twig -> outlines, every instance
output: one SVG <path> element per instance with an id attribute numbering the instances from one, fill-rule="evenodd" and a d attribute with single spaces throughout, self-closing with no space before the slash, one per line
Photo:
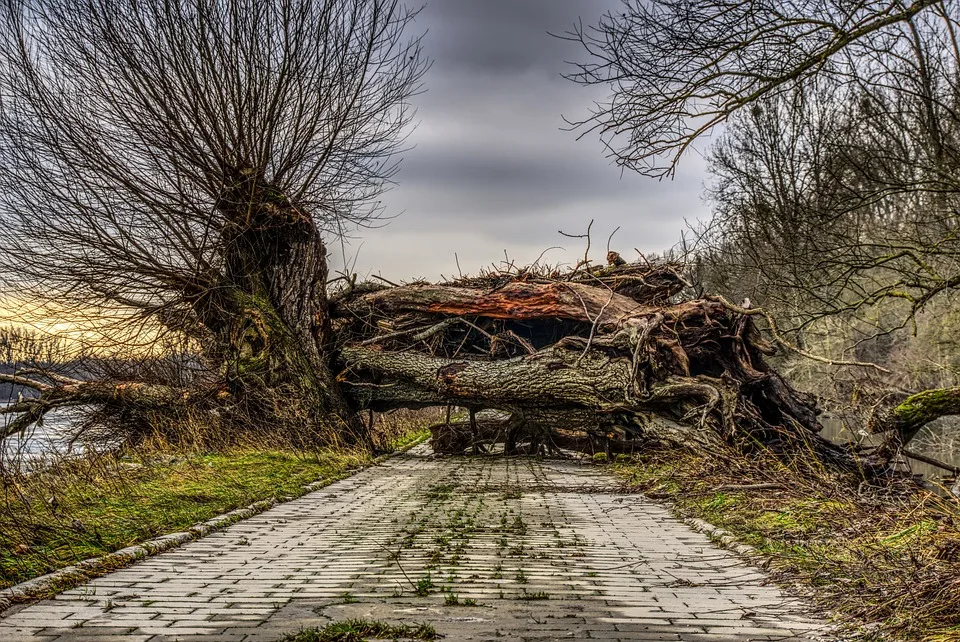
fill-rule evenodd
<path id="1" fill-rule="evenodd" d="M 606 246 L 606 249 L 609 254 L 610 251 L 610 244 L 614 235 L 621 229 L 621 226 L 617 226 L 619 227 L 615 228 L 608 238 Z"/>
<path id="2" fill-rule="evenodd" d="M 960 475 L 960 467 L 952 465 L 918 453 L 902 448 L 901 453 L 908 458 L 923 462 L 928 464 L 951 472 L 956 475 Z"/>
<path id="3" fill-rule="evenodd" d="M 587 238 L 587 245 L 583 260 L 577 265 L 586 265 L 590 263 L 589 257 L 589 253 L 591 246 L 591 240 L 590 233 L 594 222 L 593 218 L 588 225 L 586 234 L 577 235 L 566 233 L 559 229 L 557 233 L 569 238 Z M 575 273 L 578 268 L 574 268 Z"/>
<path id="4" fill-rule="evenodd" d="M 716 487 L 713 492 L 742 491 L 775 490 L 779 490 L 783 488 L 782 484 L 774 483 L 757 483 L 755 484 L 744 484 L 746 485 L 727 484 Z"/>
<path id="5" fill-rule="evenodd" d="M 542 251 L 536 260 L 532 263 L 530 267 L 531 271 L 535 269 L 538 265 L 540 261 L 544 256 L 548 252 L 555 249 L 564 249 L 559 246 L 551 246 Z"/>
<path id="6" fill-rule="evenodd" d="M 643 252 L 641 252 L 638 248 L 634 248 L 634 249 L 638 254 L 640 257 L 644 262 L 648 268 L 651 268 L 652 266 L 651 262 L 647 259 Z"/>
<path id="7" fill-rule="evenodd" d="M 604 303 L 593 322 L 591 328 L 586 344 L 583 351 L 575 364 L 578 366 L 584 357 L 585 358 L 591 347 L 596 333 L 597 327 L 605 311 L 614 298 L 615 292 L 611 289 L 609 299 Z M 586 305 L 584 304 L 585 313 L 586 311 Z"/>
<path id="8" fill-rule="evenodd" d="M 457 322 L 457 318 L 450 318 L 442 321 L 425 329 L 421 327 L 412 328 L 370 338 L 359 343 L 359 347 L 379 342 L 387 339 L 396 338 L 413 334 L 413 338 L 417 341 L 421 341 L 431 337 Z"/>
<path id="9" fill-rule="evenodd" d="M 397 563 L 398 567 L 405 578 L 414 590 L 416 590 L 416 585 L 409 577 L 400 563 L 400 554 L 402 550 L 402 546 L 398 549 L 396 554 L 379 541 L 374 540 L 376 544 L 389 553 L 388 562 L 392 556 L 394 561 Z"/>
<path id="10" fill-rule="evenodd" d="M 492 335 L 475 324 L 465 319 L 457 317 L 451 320 L 462 323 L 470 327 L 479 332 L 492 341 L 493 337 Z"/>
<path id="11" fill-rule="evenodd" d="M 396 287 L 403 287 L 379 275 L 371 275 L 371 277 L 379 280 L 391 286 Z"/>
<path id="12" fill-rule="evenodd" d="M 746 308 L 733 304 L 720 295 L 707 296 L 707 299 L 721 303 L 724 307 L 739 314 L 750 316 L 762 316 L 768 321 L 770 331 L 775 341 L 784 347 L 800 355 L 812 360 L 830 365 L 843 366 L 870 367 L 889 375 L 890 371 L 874 363 L 854 361 L 835 360 L 810 353 L 794 345 L 782 337 L 773 317 L 762 308 Z"/>
<path id="13" fill-rule="evenodd" d="M 524 339 L 511 330 L 508 329 L 494 336 L 494 340 L 501 337 L 506 337 L 522 347 L 528 354 L 536 354 L 536 349 L 525 339 Z"/>

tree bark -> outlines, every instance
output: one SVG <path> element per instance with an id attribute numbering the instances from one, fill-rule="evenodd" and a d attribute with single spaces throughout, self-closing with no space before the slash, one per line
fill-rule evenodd
<path id="1" fill-rule="evenodd" d="M 960 387 L 926 390 L 910 396 L 894 405 L 886 407 L 877 412 L 868 424 L 872 433 L 891 433 L 890 446 L 902 447 L 907 445 L 920 431 L 928 423 L 945 416 L 960 415 Z"/>
<path id="2" fill-rule="evenodd" d="M 640 439 L 665 439 L 705 449 L 724 441 L 749 450 L 757 447 L 796 452 L 809 449 L 830 464 L 846 470 L 882 469 L 886 463 L 821 439 L 815 399 L 795 390 L 763 361 L 773 350 L 747 316 L 714 299 L 650 303 L 642 297 L 662 295 L 664 289 L 612 288 L 621 269 L 636 283 L 642 268 L 634 264 L 568 275 L 566 279 L 526 272 L 434 285 L 358 287 L 339 296 L 331 314 L 340 340 L 343 369 L 339 376 L 353 407 L 385 411 L 395 408 L 453 404 L 473 411 L 496 409 L 511 417 L 499 430 L 508 452 L 525 440 L 532 449 L 547 444 L 611 444 L 611 453 Z M 457 450 L 463 442 L 463 432 L 456 432 L 445 448 Z"/>
<path id="3" fill-rule="evenodd" d="M 295 425 L 295 429 L 322 439 L 368 441 L 367 428 L 347 403 L 331 371 L 333 338 L 326 299 L 327 264 L 325 247 L 313 216 L 292 204 L 287 197 L 249 170 L 239 172 L 232 189 L 226 190 L 218 205 L 226 220 L 222 235 L 224 274 L 217 290 L 206 292 L 196 303 L 197 316 L 213 334 L 207 352 L 217 370 L 222 372 L 230 392 L 242 402 L 249 401 L 250 421 Z"/>

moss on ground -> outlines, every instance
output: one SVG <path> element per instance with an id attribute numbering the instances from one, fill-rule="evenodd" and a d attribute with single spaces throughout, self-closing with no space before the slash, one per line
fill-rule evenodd
<path id="1" fill-rule="evenodd" d="M 58 462 L 41 472 L 26 475 L 1 477 L 4 504 L 0 505 L 0 589 L 66 566 L 172 532 L 181 531 L 223 513 L 266 499 L 296 497 L 305 493 L 304 485 L 321 480 L 334 481 L 373 461 L 371 455 L 363 451 L 323 450 L 315 452 L 238 449 L 217 453 L 165 453 L 143 450 L 123 455 L 105 455 Z M 394 442 L 394 448 L 403 448 L 429 435 L 418 429 L 411 429 Z"/>
<path id="2" fill-rule="evenodd" d="M 686 451 L 653 451 L 616 466 L 619 475 L 648 496 L 671 501 L 679 515 L 700 518 L 733 534 L 739 541 L 753 546 L 761 557 L 759 561 L 787 585 L 807 587 L 821 607 L 834 612 L 843 624 L 860 631 L 863 640 L 901 640 L 935 642 L 960 639 L 960 503 L 904 484 L 883 488 L 862 486 L 828 476 L 822 470 L 796 463 L 791 467 L 772 457 L 746 461 L 742 456 L 717 454 L 707 458 Z M 763 484 L 762 488 L 738 490 L 738 486 Z"/>

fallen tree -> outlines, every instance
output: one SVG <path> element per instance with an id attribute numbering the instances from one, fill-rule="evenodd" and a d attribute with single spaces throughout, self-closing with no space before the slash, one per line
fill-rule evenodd
<path id="1" fill-rule="evenodd" d="M 908 401 L 913 413 L 905 420 L 902 403 L 878 413 L 869 428 L 892 435 L 887 445 L 872 451 L 837 445 L 821 437 L 816 399 L 795 389 L 765 361 L 784 341 L 764 311 L 732 304 L 721 297 L 687 299 L 680 294 L 688 287 L 679 264 L 612 261 L 606 268 L 582 264 L 568 272 L 512 268 L 441 284 L 344 281 L 326 302 L 332 340 L 326 352 L 337 393 L 345 400 L 354 425 L 362 413 L 443 406 L 465 409 L 467 416 L 433 426 L 435 450 L 446 453 L 482 452 L 502 443 L 506 453 L 539 453 L 566 450 L 612 454 L 632 451 L 651 440 L 670 441 L 707 451 L 725 442 L 746 451 L 763 448 L 789 455 L 807 452 L 836 469 L 883 474 L 920 425 L 950 411 L 950 403 L 918 410 L 919 395 Z M 222 416 L 243 401 L 229 385 L 229 373 L 208 373 L 188 387 L 143 380 L 80 380 L 47 371 L 35 370 L 0 376 L 0 380 L 37 390 L 40 396 L 21 400 L 4 411 L 19 417 L 8 424 L 4 434 L 16 433 L 59 406 L 98 405 L 129 419 L 172 409 L 204 411 Z M 772 342 L 753 322 L 767 317 Z M 273 407 L 269 414 L 282 417 L 282 407 Z"/>
<path id="2" fill-rule="evenodd" d="M 333 297 L 330 313 L 338 338 L 342 370 L 337 377 L 353 407 L 383 412 L 396 408 L 447 405 L 469 409 L 471 420 L 435 430 L 441 451 L 462 452 L 502 440 L 508 450 L 533 452 L 559 448 L 614 452 L 639 439 L 669 439 L 708 448 L 721 440 L 747 449 L 761 447 L 784 451 L 807 450 L 836 466 L 883 469 L 885 461 L 835 445 L 820 437 L 815 399 L 794 389 L 763 360 L 776 351 L 754 324 L 752 315 L 718 297 L 677 301 L 685 286 L 680 265 L 612 262 L 606 267 L 579 267 L 568 274 L 520 269 L 440 284 L 349 284 Z M 485 409 L 501 410 L 504 419 L 475 421 L 475 413 Z"/>

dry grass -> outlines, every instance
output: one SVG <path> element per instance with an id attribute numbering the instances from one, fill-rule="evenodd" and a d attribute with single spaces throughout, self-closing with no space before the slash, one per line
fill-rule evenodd
<path id="1" fill-rule="evenodd" d="M 701 518 L 734 534 L 740 540 L 755 547 L 765 565 L 786 585 L 805 587 L 820 606 L 836 614 L 843 624 L 862 634 L 864 640 L 899 640 L 941 642 L 960 638 L 960 503 L 914 487 L 907 481 L 884 487 L 851 484 L 851 480 L 831 477 L 813 465 L 798 460 L 789 465 L 772 457 L 744 460 L 742 456 L 717 454 L 706 457 L 678 450 L 658 450 L 617 465 L 618 473 L 650 497 L 670 500 L 679 514 Z M 752 484 L 775 484 L 777 488 L 737 489 Z"/>

